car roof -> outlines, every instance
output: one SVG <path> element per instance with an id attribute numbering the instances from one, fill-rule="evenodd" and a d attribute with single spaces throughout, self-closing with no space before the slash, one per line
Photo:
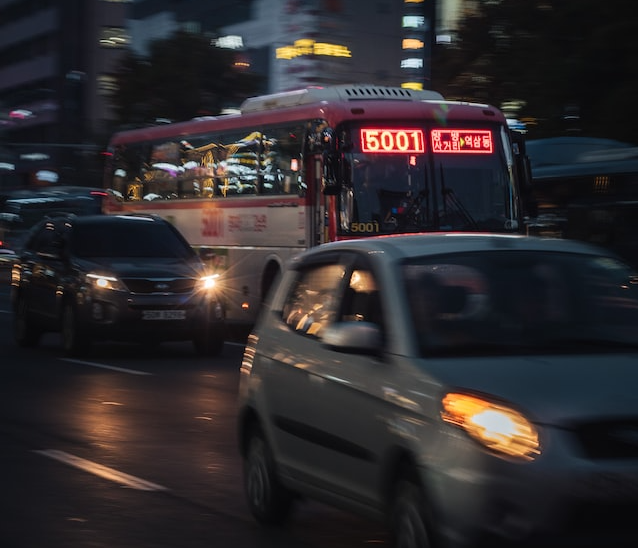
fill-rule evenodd
<path id="1" fill-rule="evenodd" d="M 299 256 L 300 259 L 328 251 L 356 251 L 372 254 L 383 253 L 398 260 L 424 256 L 451 253 L 499 250 L 517 250 L 576 253 L 615 257 L 613 252 L 585 243 L 571 240 L 509 234 L 463 233 L 431 233 L 426 234 L 392 235 L 340 241 L 325 244 L 309 250 Z"/>
<path id="2" fill-rule="evenodd" d="M 94 215 L 72 215 L 72 224 L 77 225 L 89 224 L 92 225 L 111 224 L 116 223 L 120 224 L 123 223 L 146 222 L 151 223 L 164 222 L 159 216 L 142 214 L 124 215 L 108 215 L 96 214 Z"/>

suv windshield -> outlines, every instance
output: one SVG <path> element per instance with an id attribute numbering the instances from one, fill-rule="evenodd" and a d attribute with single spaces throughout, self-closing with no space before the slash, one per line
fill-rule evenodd
<path id="1" fill-rule="evenodd" d="M 168 224 L 151 221 L 145 219 L 133 220 L 123 220 L 119 218 L 100 219 L 96 221 L 78 223 L 70 238 L 70 247 L 72 255 L 85 258 L 114 257 L 135 257 L 172 258 L 187 259 L 194 256 L 194 252 L 190 247 Z"/>
<path id="2" fill-rule="evenodd" d="M 638 277 L 629 267 L 611 258 L 567 253 L 513 252 L 502 252 L 450 255 L 413 261 L 403 266 L 403 277 L 413 320 L 415 340 L 419 341 L 422 355 L 488 353 L 582 353 L 619 350 L 638 345 Z"/>

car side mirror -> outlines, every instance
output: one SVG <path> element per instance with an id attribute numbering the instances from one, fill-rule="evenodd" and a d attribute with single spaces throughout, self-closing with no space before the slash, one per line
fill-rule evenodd
<path id="1" fill-rule="evenodd" d="M 326 328 L 322 336 L 322 344 L 333 350 L 346 353 L 373 354 L 371 355 L 380 354 L 382 347 L 382 338 L 381 329 L 377 324 L 369 322 L 353 321 L 338 322 Z"/>

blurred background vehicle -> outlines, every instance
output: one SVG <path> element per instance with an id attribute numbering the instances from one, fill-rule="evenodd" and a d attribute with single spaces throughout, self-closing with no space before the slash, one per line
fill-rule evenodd
<path id="1" fill-rule="evenodd" d="M 535 203 L 537 215 L 528 226 L 530 233 L 577 239 L 605 246 L 618 253 L 634 267 L 638 267 L 638 146 L 616 140 L 576 136 L 568 136 L 526 141 L 526 146 L 531 168 L 531 198 Z"/>
<path id="2" fill-rule="evenodd" d="M 225 313 L 217 275 L 212 274 L 178 231 L 169 223 L 157 217 L 147 216 L 62 215 L 43 220 L 31 230 L 12 272 L 12 301 L 16 341 L 23 346 L 35 346 L 44 332 L 61 332 L 64 350 L 72 356 L 87 353 L 94 340 L 118 340 L 158 344 L 165 340 L 192 340 L 197 353 L 214 355 L 222 351 L 225 337 Z"/>
<path id="3" fill-rule="evenodd" d="M 102 202 L 107 195 L 105 191 L 99 188 L 72 186 L 60 186 L 46 189 L 15 190 L 3 193 L 0 197 L 0 238 L 6 246 L 18 251 L 22 246 L 28 230 L 45 217 L 58 214 L 93 215 L 102 213 Z"/>

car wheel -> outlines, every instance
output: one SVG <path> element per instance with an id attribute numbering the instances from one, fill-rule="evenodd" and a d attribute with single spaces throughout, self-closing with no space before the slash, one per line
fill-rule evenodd
<path id="1" fill-rule="evenodd" d="M 397 483 L 391 508 L 391 526 L 394 548 L 433 548 L 431 532 L 428 527 L 425 512 L 426 508 L 423 490 L 417 480 L 405 475 Z"/>
<path id="2" fill-rule="evenodd" d="M 251 432 L 249 437 L 246 456 L 244 462 L 244 473 L 243 478 L 245 495 L 251 513 L 258 522 L 264 525 L 280 525 L 285 522 L 290 513 L 294 496 L 280 482 L 276 474 L 275 468 L 270 449 L 260 429 L 254 428 Z"/>
<path id="3" fill-rule="evenodd" d="M 14 338 L 18 345 L 22 347 L 32 347 L 37 346 L 42 335 L 42 332 L 34 326 L 28 308 L 28 304 L 25 298 L 21 296 L 17 300 L 14 317 Z"/>
<path id="4" fill-rule="evenodd" d="M 87 334 L 82 331 L 79 327 L 77 316 L 75 309 L 71 303 L 67 302 L 64 307 L 62 322 L 62 342 L 65 353 L 70 356 L 80 356 L 86 354 L 90 346 L 90 340 Z"/>

